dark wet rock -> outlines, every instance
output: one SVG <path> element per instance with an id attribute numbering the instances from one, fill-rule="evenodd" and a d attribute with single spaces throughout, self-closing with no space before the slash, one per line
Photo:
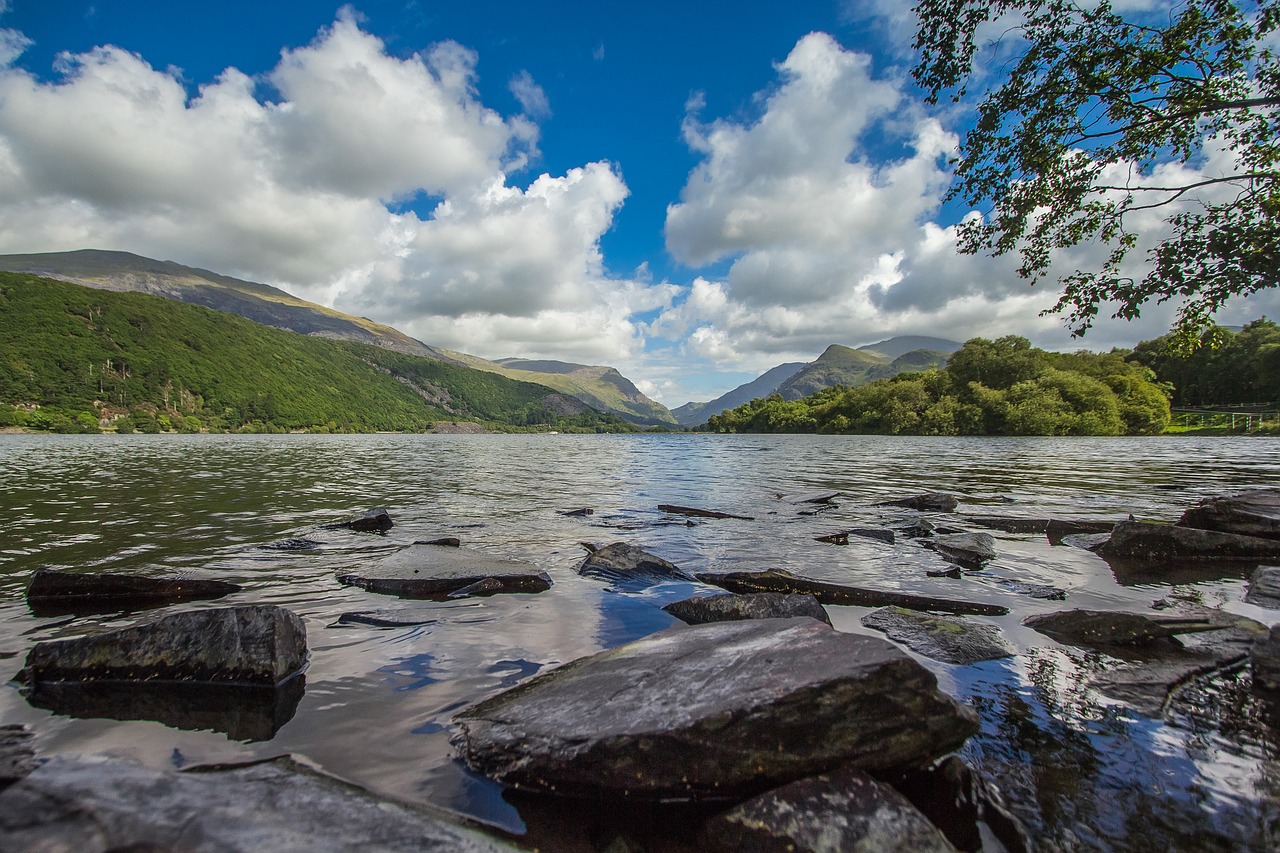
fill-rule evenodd
<path id="1" fill-rule="evenodd" d="M 955 850 L 943 834 L 902 795 L 857 769 L 843 768 L 833 772 L 800 780 L 764 793 L 706 821 L 698 835 L 701 849 L 713 851 L 755 851 L 759 853 L 834 853 L 838 851 L 890 851 L 948 853 Z"/>
<path id="2" fill-rule="evenodd" d="M 724 512 L 669 504 L 659 504 L 658 509 L 666 513 L 700 518 L 721 519 L 754 520 L 752 517 L 737 515 Z"/>
<path id="3" fill-rule="evenodd" d="M 781 569 L 754 572 L 706 573 L 696 575 L 697 580 L 740 593 L 767 592 L 802 593 L 814 595 L 822 604 L 864 606 L 899 606 L 916 610 L 931 610 L 966 615 L 1004 615 L 1010 611 L 1003 606 L 953 600 L 885 590 L 877 590 L 828 582 L 794 575 Z"/>
<path id="4" fill-rule="evenodd" d="M 778 620 L 748 620 L 669 629 L 633 643 L 567 664 L 475 706 L 455 717 L 457 745 L 467 765 L 508 785 L 558 794 L 650 800 L 745 796 L 846 764 L 874 773 L 906 771 L 956 748 L 978 728 L 973 713 L 938 691 L 934 675 L 889 642 L 869 636 L 840 633 L 810 618 Z"/>
<path id="5" fill-rule="evenodd" d="M 80 573 L 43 568 L 36 571 L 29 582 L 26 592 L 28 603 L 34 613 L 41 616 L 71 613 L 89 613 L 157 607 L 172 603 L 202 599 L 216 599 L 241 590 L 239 585 L 220 581 L 191 578 L 165 578 L 103 573 Z"/>
<path id="6" fill-rule="evenodd" d="M 1280 609 L 1280 566 L 1260 566 L 1254 573 L 1250 579 L 1246 592 L 1244 600 L 1251 604 L 1270 609 Z"/>
<path id="7" fill-rule="evenodd" d="M 749 619 L 810 617 L 830 625 L 830 617 L 814 595 L 773 593 L 757 593 L 741 595 L 729 593 L 693 597 L 666 605 L 663 610 L 688 624 L 698 624 Z"/>
<path id="8" fill-rule="evenodd" d="M 1036 599 L 1058 601 L 1065 600 L 1068 591 L 1050 585 L 1002 579 L 997 579 L 996 582 L 1002 587 L 1012 592 Z"/>
<path id="9" fill-rule="evenodd" d="M 1109 534 L 1117 523 L 1113 520 L 1073 520 L 1051 519 L 1045 529 L 1045 534 L 1052 545 L 1064 544 L 1065 537 L 1072 536 Z"/>
<path id="10" fill-rule="evenodd" d="M 264 851 L 334 853 L 351 850 L 480 852 L 515 849 L 425 808 L 388 801 L 285 757 L 250 764 L 196 768 L 181 772 L 150 769 L 123 760 L 98 757 L 56 756 L 0 795 L 0 849 L 63 851 L 219 851 L 241 853 Z"/>
<path id="11" fill-rule="evenodd" d="M 1182 526 L 1141 522 L 1121 522 L 1113 529 L 1109 542 L 1097 549 L 1099 555 L 1106 557 L 1157 559 L 1263 560 L 1280 557 L 1280 541 Z"/>
<path id="12" fill-rule="evenodd" d="M 894 787 L 912 803 L 931 823 L 939 828 L 956 848 L 967 851 L 991 849 L 983 840 L 988 834 L 1001 844 L 1008 853 L 1027 853 L 1034 848 L 1025 828 L 1009 809 L 999 791 L 957 756 L 948 756 L 933 767 L 914 772 L 894 782 Z"/>
<path id="13" fill-rule="evenodd" d="M 837 533 L 816 537 L 816 541 L 839 545 L 847 545 L 850 536 L 854 536 L 873 539 L 886 544 L 895 544 L 896 538 L 894 530 L 879 528 L 854 528 Z"/>
<path id="14" fill-rule="evenodd" d="M 472 597 L 487 597 L 493 595 L 508 592 L 508 585 L 506 581 L 491 577 L 487 577 L 483 579 L 451 592 L 447 595 L 447 599 L 456 599 Z"/>
<path id="15" fill-rule="evenodd" d="M 1252 647 L 1250 653 L 1251 668 L 1255 686 L 1269 690 L 1280 690 L 1280 624 L 1271 627 L 1267 635 L 1258 639 Z"/>
<path id="16" fill-rule="evenodd" d="M 461 540 L 457 537 L 440 537 L 435 539 L 425 540 L 416 540 L 411 544 L 418 545 L 425 545 L 456 548 L 461 547 Z"/>
<path id="17" fill-rule="evenodd" d="M 460 590 L 490 579 L 502 584 L 500 589 L 487 584 L 484 594 L 503 593 L 535 593 L 547 590 L 552 585 L 549 576 L 530 564 L 494 558 L 483 553 L 456 548 L 425 545 L 413 545 L 375 563 L 358 574 L 343 574 L 338 579 L 341 583 L 359 587 L 375 593 L 394 595 L 402 598 L 443 600 Z"/>
<path id="18" fill-rule="evenodd" d="M 259 548 L 265 550 L 289 552 L 303 552 L 316 550 L 324 544 L 315 540 L 299 537 L 292 537 L 259 546 Z"/>
<path id="19" fill-rule="evenodd" d="M 154 680 L 275 685 L 301 670 L 307 655 L 306 632 L 302 620 L 293 612 L 273 604 L 196 610 L 170 614 L 133 627 L 57 641 L 40 642 L 29 652 L 21 678 L 31 685 L 54 681 L 145 681 Z"/>
<path id="20" fill-rule="evenodd" d="M 954 511 L 958 505 L 958 500 L 955 496 L 945 493 L 926 493 L 905 498 L 879 502 L 876 506 L 894 506 L 903 507 L 920 511 L 949 513 Z"/>
<path id="21" fill-rule="evenodd" d="M 1181 526 L 1276 540 L 1280 540 L 1280 489 L 1259 489 L 1231 496 L 1204 499 L 1197 506 L 1187 510 L 1176 524 Z"/>
<path id="22" fill-rule="evenodd" d="M 305 676 L 298 674 L 278 685 L 213 684 L 164 681 L 39 682 L 27 692 L 29 704 L 61 715 L 83 719 L 142 720 L 155 721 L 177 729 L 218 731 L 233 740 L 268 741 L 292 719 L 305 692 Z"/>
<path id="23" fill-rule="evenodd" d="M 426 607 L 380 609 L 345 612 L 340 615 L 335 625 L 366 625 L 376 627 L 405 627 L 432 624 L 445 621 L 457 621 L 451 616 L 455 611 L 455 606 L 446 606 L 435 605 Z"/>
<path id="24" fill-rule="evenodd" d="M 1030 616 L 1022 623 L 1043 634 L 1066 644 L 1090 647 L 1105 647 L 1121 645 L 1141 645 L 1187 633 L 1218 630 L 1223 626 L 1206 616 L 1177 613 L 1144 613 L 1113 611 L 1071 610 Z"/>
<path id="25" fill-rule="evenodd" d="M 988 623 L 977 623 L 962 619 L 929 614 L 897 607 L 883 607 L 863 616 L 860 623 L 884 633 L 891 639 L 922 655 L 944 662 L 963 665 L 1014 656 L 1015 651 L 1003 638 L 998 627 Z"/>
<path id="26" fill-rule="evenodd" d="M 672 563 L 645 550 L 627 543 L 617 542 L 591 551 L 578 568 L 579 574 L 627 584 L 656 582 L 672 579 L 691 579 L 689 575 Z"/>
<path id="27" fill-rule="evenodd" d="M 326 526 L 325 529 L 349 529 L 359 532 L 365 532 L 384 533 L 394 526 L 389 511 L 384 508 L 372 508 L 351 519 Z"/>
<path id="28" fill-rule="evenodd" d="M 988 533 L 957 533 L 946 535 L 940 535 L 928 540 L 923 544 L 935 550 L 947 560 L 970 570 L 981 569 L 983 565 L 996 557 L 994 538 Z"/>
<path id="29" fill-rule="evenodd" d="M 964 521 L 974 525 L 991 529 L 995 529 L 1014 534 L 1021 534 L 1044 533 L 1050 523 L 1050 519 L 1044 518 L 1024 518 L 1001 516 L 965 516 Z"/>
<path id="30" fill-rule="evenodd" d="M 926 575 L 930 577 L 945 577 L 958 580 L 964 577 L 964 575 L 960 568 L 954 566 L 947 569 L 927 570 Z"/>
<path id="31" fill-rule="evenodd" d="M 38 763 L 32 742 L 33 734 L 25 725 L 12 724 L 0 726 L 0 791 L 14 782 L 26 776 L 37 767 Z"/>
<path id="32" fill-rule="evenodd" d="M 577 508 L 579 509 L 559 511 L 559 514 L 568 517 L 586 517 L 594 514 L 594 509 L 590 508 Z"/>
<path id="33" fill-rule="evenodd" d="M 926 519 L 920 519 L 913 522 L 899 525 L 893 528 L 896 534 L 908 539 L 919 539 L 929 537 L 935 535 L 937 528 L 934 524 Z"/>

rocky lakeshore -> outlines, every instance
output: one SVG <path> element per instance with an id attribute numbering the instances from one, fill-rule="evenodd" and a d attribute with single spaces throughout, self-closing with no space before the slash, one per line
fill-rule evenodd
<path id="1" fill-rule="evenodd" d="M 1011 729 L 1016 697 L 998 688 L 1003 672 L 1042 672 L 1046 661 L 1079 662 L 1059 676 L 1066 694 L 1088 698 L 1108 723 L 1141 731 L 1234 731 L 1247 708 L 1240 747 L 1274 767 L 1280 697 L 1280 587 L 1270 555 L 1279 544 L 1280 491 L 1255 488 L 1170 507 L 1166 524 L 1117 516 L 1104 533 L 1099 518 L 1037 517 L 1030 503 L 1003 517 L 989 501 L 933 489 L 872 502 L 830 491 L 754 505 L 666 503 L 636 514 L 546 506 L 583 545 L 556 549 L 478 547 L 467 525 L 405 524 L 395 505 L 240 546 L 259 563 L 319 561 L 335 605 L 275 604 L 277 586 L 248 572 L 102 572 L 48 566 L 27 576 L 24 605 L 45 628 L 33 644 L 6 643 L 18 696 L 36 715 L 0 736 L 0 849 L 227 849 L 654 850 L 1034 850 L 1142 848 L 1109 831 L 1112 814 L 1079 812 L 1053 824 L 1028 796 L 1061 798 L 1065 773 L 1101 791 L 1112 781 L 1089 764 L 1094 749 L 1057 719 L 1023 721 L 1034 736 Z M 351 642 L 415 642 L 423 651 L 378 669 L 400 690 L 434 689 L 457 632 L 472 639 L 484 675 L 424 718 L 406 720 L 445 747 L 433 778 L 463 778 L 520 815 L 522 827 L 442 798 L 394 794 L 368 773 L 351 785 L 319 749 L 290 735 L 332 707 L 334 651 Z M 159 762 L 61 746 L 50 732 L 105 719 L 193 734 L 187 750 L 214 760 Z M 692 561 L 663 531 L 739 535 L 768 524 L 794 525 L 808 560 Z M 596 649 L 570 656 L 532 658 L 503 636 L 533 626 L 571 628 L 585 595 L 611 604 L 614 621 L 600 624 Z M 1097 595 L 1036 568 L 1056 560 L 1143 580 L 1167 571 L 1178 583 L 1139 582 L 1128 606 L 1101 606 Z M 908 583 L 842 576 L 825 565 L 824 554 L 907 561 Z M 1210 823 L 1183 837 L 1206 848 L 1267 849 L 1266 821 L 1251 835 Z M 1229 579 L 1234 598 L 1189 594 L 1188 576 Z M 1280 811 L 1280 785 L 1258 791 L 1261 815 Z M 423 774 L 410 763 L 380 758 L 388 773 Z M 377 701 L 376 681 L 359 688 Z"/>

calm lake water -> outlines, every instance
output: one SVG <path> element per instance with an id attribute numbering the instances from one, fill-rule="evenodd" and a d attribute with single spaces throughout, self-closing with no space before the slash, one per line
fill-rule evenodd
<path id="1" fill-rule="evenodd" d="M 985 571 L 956 580 L 926 576 L 942 560 L 909 539 L 892 546 L 853 536 L 847 548 L 818 543 L 813 537 L 909 516 L 872 503 L 925 491 L 949 491 L 963 498 L 960 513 L 1103 519 L 1173 519 L 1201 497 L 1280 483 L 1280 441 L 1248 438 L 1004 439 L 778 436 L 102 436 L 0 436 L 0 682 L 15 675 L 32 643 L 136 623 L 157 613 L 35 617 L 22 596 L 30 572 L 42 566 L 220 578 L 244 585 L 245 591 L 217 602 L 179 605 L 173 609 L 265 602 L 287 605 L 306 620 L 311 657 L 300 702 L 253 719 L 205 717 L 158 722 L 76 718 L 33 707 L 11 682 L 0 693 L 0 721 L 32 726 L 40 752 L 110 753 L 165 768 L 293 753 L 378 792 L 442 807 L 535 839 L 548 819 L 536 804 L 511 805 L 499 787 L 460 766 L 449 743 L 451 716 L 466 705 L 556 665 L 674 625 L 660 606 L 711 589 L 680 581 L 628 592 L 576 574 L 585 542 L 630 541 L 693 571 L 777 568 L 838 581 L 1002 604 L 1013 613 L 993 620 L 1020 652 L 1017 658 L 961 668 L 923 659 L 947 691 L 978 709 L 984 726 L 962 755 L 997 783 L 1035 837 L 1077 850 L 1266 850 L 1280 835 L 1280 751 L 1275 710 L 1251 697 L 1246 671 L 1213 678 L 1169 721 L 1144 716 L 1081 686 L 1089 674 L 1116 664 L 1103 655 L 1063 647 L 1019 624 L 1032 613 L 1069 608 L 1145 609 L 1158 597 L 1182 596 L 1274 624 L 1280 614 L 1242 603 L 1242 576 L 1116 577 L 1106 562 L 1083 550 L 995 531 L 999 556 Z M 534 563 L 554 579 L 550 592 L 438 603 L 406 602 L 338 584 L 336 576 L 362 567 L 415 541 L 456 535 L 467 548 Z M 438 609 L 435 623 L 395 629 L 337 623 L 344 612 L 406 606 Z M 321 528 L 373 505 L 388 507 L 397 524 L 385 537 Z M 657 511 L 660 502 L 705 507 L 756 518 L 692 524 Z M 778 496 L 840 491 L 839 507 L 810 516 Z M 1011 580 L 1053 585 L 1069 591 L 1065 603 L 1032 599 L 1010 587 Z M 872 633 L 859 624 L 865 608 L 829 607 L 838 630 Z M 317 547 L 297 552 L 263 548 L 289 538 L 310 538 Z M 595 509 L 587 518 L 561 514 L 584 506 Z"/>

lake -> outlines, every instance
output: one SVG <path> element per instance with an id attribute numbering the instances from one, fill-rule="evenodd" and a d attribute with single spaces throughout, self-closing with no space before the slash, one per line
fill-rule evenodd
<path id="1" fill-rule="evenodd" d="M 999 556 L 985 570 L 957 580 L 925 574 L 946 564 L 912 539 L 892 545 L 852 536 L 845 548 L 815 541 L 815 537 L 858 526 L 880 526 L 912 515 L 874 503 L 927 491 L 948 491 L 962 498 L 959 513 L 1056 518 L 1173 520 L 1201 497 L 1280 483 L 1280 441 L 1255 438 L 1014 439 L 709 435 L 0 436 L 0 680 L 12 679 L 33 643 L 132 624 L 157 613 L 35 617 L 22 598 L 26 581 L 37 567 L 186 575 L 236 581 L 246 590 L 220 601 L 178 605 L 173 609 L 270 602 L 290 607 L 306 621 L 311 654 L 303 696 L 272 723 L 79 719 L 31 706 L 12 682 L 0 694 L 0 721 L 30 725 L 42 754 L 105 752 L 165 768 L 293 754 L 381 793 L 440 806 L 536 841 L 548 821 L 542 804 L 512 804 L 497 786 L 459 764 L 449 743 L 451 717 L 460 709 L 545 669 L 677 624 L 660 606 L 712 588 L 683 581 L 627 591 L 575 573 L 586 543 L 635 543 L 691 571 L 778 568 L 835 581 L 1006 605 L 1012 614 L 991 619 L 1020 651 L 1014 659 L 961 667 L 921 658 L 947 692 L 978 709 L 983 727 L 961 754 L 997 784 L 1034 836 L 1072 849 L 1135 850 L 1266 849 L 1280 834 L 1280 755 L 1276 710 L 1251 696 L 1247 671 L 1223 674 L 1195 686 L 1183 710 L 1152 719 L 1083 687 L 1088 675 L 1116 664 L 1104 655 L 1063 646 L 1020 625 L 1031 614 L 1068 608 L 1145 609 L 1157 598 L 1186 598 L 1274 624 L 1280 613 L 1243 604 L 1243 573 L 1120 576 L 1088 550 L 1050 544 L 1044 536 L 994 533 Z M 335 578 L 421 539 L 457 536 L 466 548 L 535 564 L 554 579 L 550 592 L 434 603 L 405 602 L 339 584 Z M 412 605 L 440 611 L 432 624 L 389 628 L 338 623 L 342 613 Z M 322 528 L 375 505 L 389 508 L 396 525 L 385 536 Z M 664 503 L 708 508 L 754 518 L 686 521 L 657 510 Z M 785 496 L 839 491 L 838 506 L 812 515 Z M 1054 585 L 1068 592 L 1066 602 L 1040 601 L 1017 591 L 1012 581 Z M 858 622 L 867 608 L 828 607 L 837 630 L 872 633 Z M 309 551 L 271 548 L 287 539 L 310 539 Z"/>

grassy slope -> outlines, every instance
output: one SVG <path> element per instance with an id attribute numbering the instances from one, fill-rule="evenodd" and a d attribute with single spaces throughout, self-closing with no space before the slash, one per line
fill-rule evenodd
<path id="1" fill-rule="evenodd" d="M 269 421 L 279 427 L 294 429 L 329 424 L 356 430 L 421 430 L 444 418 L 522 424 L 535 422 L 555 396 L 549 388 L 367 345 L 306 336 L 269 327 L 232 315 L 144 294 L 109 292 L 22 274 L 0 273 L 0 403 L 37 403 L 70 411 L 96 411 L 95 401 L 120 412 L 148 406 L 196 416 L 207 425 L 233 426 L 248 419 Z"/>

